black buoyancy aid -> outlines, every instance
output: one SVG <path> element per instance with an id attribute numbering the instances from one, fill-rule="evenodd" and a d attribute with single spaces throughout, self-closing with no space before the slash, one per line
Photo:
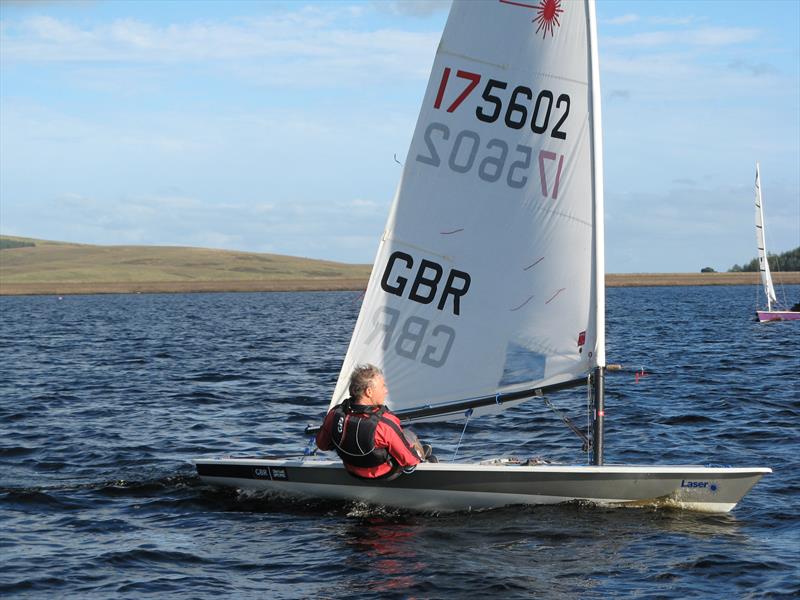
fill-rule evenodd
<path id="1" fill-rule="evenodd" d="M 337 453 L 345 463 L 356 467 L 367 468 L 375 467 L 390 461 L 391 457 L 386 448 L 377 448 L 375 440 L 376 429 L 381 420 L 389 421 L 382 416 L 387 410 L 384 406 L 374 412 L 371 406 L 351 405 L 352 400 L 348 399 L 334 408 L 334 417 L 331 438 Z"/>

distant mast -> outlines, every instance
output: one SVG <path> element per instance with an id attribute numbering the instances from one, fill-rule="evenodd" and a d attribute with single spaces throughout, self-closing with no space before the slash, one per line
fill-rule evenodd
<path id="1" fill-rule="evenodd" d="M 760 167 L 757 161 L 756 166 L 755 191 L 755 222 L 758 253 L 759 269 L 761 281 L 767 300 L 767 310 L 771 312 L 773 303 L 777 303 L 777 300 L 771 276 L 766 247 L 763 210 L 763 202 L 760 181 Z"/>

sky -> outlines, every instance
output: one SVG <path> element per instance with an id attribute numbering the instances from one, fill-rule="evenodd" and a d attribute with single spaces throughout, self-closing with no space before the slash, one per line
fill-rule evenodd
<path id="1" fill-rule="evenodd" d="M 284 254 L 362 264 L 373 260 L 405 158 L 449 5 L 446 1 L 205 2 L 181 1 L 0 0 L 0 233 L 82 243 L 192 246 Z M 755 162 L 760 160 L 769 249 L 777 254 L 800 245 L 800 0 L 722 1 L 597 1 L 603 121 L 607 272 L 695 272 L 708 266 L 721 271 L 754 258 L 753 193 Z"/>

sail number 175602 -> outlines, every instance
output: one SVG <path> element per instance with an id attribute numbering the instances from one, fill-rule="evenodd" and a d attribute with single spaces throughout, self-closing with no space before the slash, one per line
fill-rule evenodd
<path id="1" fill-rule="evenodd" d="M 554 139 L 567 140 L 566 122 L 570 112 L 570 97 L 567 93 L 554 94 L 551 90 L 542 89 L 537 92 L 525 85 L 518 85 L 509 90 L 509 83 L 489 77 L 480 96 L 485 103 L 476 107 L 475 116 L 484 123 L 493 123 L 501 120 L 509 128 L 518 130 L 528 125 L 535 134 L 548 134 Z M 452 68 L 445 66 L 434 103 L 434 109 L 445 108 L 448 113 L 453 113 L 477 87 L 483 78 L 479 73 L 457 70 L 454 79 L 461 79 L 460 85 L 451 79 Z M 453 96 L 452 101 L 445 102 L 446 95 L 448 100 Z"/>

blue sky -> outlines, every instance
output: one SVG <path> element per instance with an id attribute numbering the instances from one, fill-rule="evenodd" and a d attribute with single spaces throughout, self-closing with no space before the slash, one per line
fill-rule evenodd
<path id="1" fill-rule="evenodd" d="M 0 6 L 0 232 L 8 234 L 87 243 L 184 245 L 269 252 L 361 263 L 372 261 L 400 173 L 395 157 L 404 160 L 449 4 L 445 2 L 199 2 L 1 1 Z M 756 256 L 752 201 L 755 160 L 760 160 L 770 249 L 778 253 L 800 245 L 800 1 L 598 1 L 605 163 L 607 266 L 609 272 L 692 272 L 709 265 L 721 271 Z"/>

